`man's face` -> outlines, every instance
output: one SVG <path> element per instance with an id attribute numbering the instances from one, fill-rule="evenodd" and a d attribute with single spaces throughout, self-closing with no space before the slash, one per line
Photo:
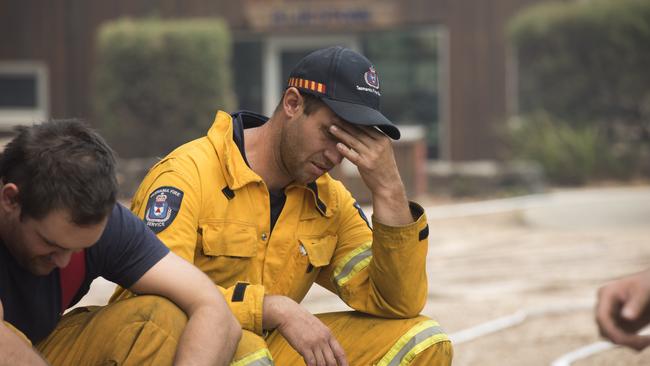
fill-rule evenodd
<path id="1" fill-rule="evenodd" d="M 342 156 L 336 147 L 338 141 L 329 131 L 330 125 L 344 126 L 348 123 L 339 119 L 329 107 L 323 106 L 309 116 L 302 113 L 293 120 L 288 121 L 282 132 L 280 148 L 280 156 L 284 167 L 293 182 L 304 184 L 312 182 L 341 162 Z"/>
<path id="2" fill-rule="evenodd" d="M 3 239 L 4 243 L 20 265 L 35 275 L 46 275 L 52 272 L 56 267 L 63 268 L 67 266 L 73 253 L 89 247 L 98 241 L 106 225 L 107 219 L 97 224 L 82 226 L 74 224 L 66 210 L 53 210 L 42 219 L 38 220 L 25 216 L 21 219 L 16 214 L 5 219 L 13 221 Z"/>

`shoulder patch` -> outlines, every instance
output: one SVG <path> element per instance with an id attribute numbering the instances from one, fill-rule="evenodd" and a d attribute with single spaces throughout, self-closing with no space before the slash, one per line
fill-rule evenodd
<path id="1" fill-rule="evenodd" d="M 368 227 L 372 230 L 372 228 L 366 216 L 358 202 L 355 201 L 354 205 L 353 205 L 357 210 L 359 213 L 360 217 L 364 220 Z"/>
<path id="2" fill-rule="evenodd" d="M 144 219 L 147 226 L 156 234 L 162 231 L 172 223 L 180 209 L 184 193 L 179 189 L 169 186 L 166 186 L 158 188 L 151 193 L 148 199 Z"/>

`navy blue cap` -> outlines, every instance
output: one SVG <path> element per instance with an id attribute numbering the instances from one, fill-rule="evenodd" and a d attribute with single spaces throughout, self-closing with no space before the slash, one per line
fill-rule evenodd
<path id="1" fill-rule="evenodd" d="M 317 96 L 340 118 L 352 124 L 367 126 L 375 126 L 392 139 L 400 139 L 399 129 L 379 111 L 380 97 L 381 95 L 378 76 L 375 69 L 368 59 L 351 49 L 336 46 L 315 51 L 303 58 L 294 68 L 290 74 L 287 86 L 297 88 L 301 91 Z"/>

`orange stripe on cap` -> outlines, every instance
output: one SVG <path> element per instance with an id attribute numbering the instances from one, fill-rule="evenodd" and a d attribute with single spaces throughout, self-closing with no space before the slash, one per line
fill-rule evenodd
<path id="1" fill-rule="evenodd" d="M 307 89 L 317 92 L 322 93 L 326 93 L 326 85 L 318 82 L 307 80 L 301 78 L 297 78 L 293 77 L 295 78 L 290 78 L 288 82 L 288 86 L 290 86 Z"/>

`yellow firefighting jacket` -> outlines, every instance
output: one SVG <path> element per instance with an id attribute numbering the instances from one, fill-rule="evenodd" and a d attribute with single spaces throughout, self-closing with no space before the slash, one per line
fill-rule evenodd
<path id="1" fill-rule="evenodd" d="M 159 238 L 176 254 L 195 264 L 221 288 L 232 310 L 244 328 L 262 334 L 262 304 L 264 295 L 285 295 L 300 303 L 314 282 L 337 294 L 347 304 L 358 311 L 382 317 L 401 318 L 417 316 L 425 304 L 427 292 L 426 263 L 428 227 L 422 208 L 415 203 L 410 204 L 415 223 L 399 227 L 389 227 L 373 220 L 371 231 L 359 206 L 342 184 L 325 174 L 309 185 L 291 184 L 285 188 L 286 202 L 271 234 L 269 192 L 261 178 L 249 168 L 233 139 L 232 116 L 220 111 L 206 136 L 179 147 L 151 169 L 134 196 L 131 210 L 142 218 L 146 215 L 147 203 L 163 187 L 182 192 L 180 208 L 170 224 L 158 233 Z M 118 289 L 114 298 L 123 290 Z"/>

